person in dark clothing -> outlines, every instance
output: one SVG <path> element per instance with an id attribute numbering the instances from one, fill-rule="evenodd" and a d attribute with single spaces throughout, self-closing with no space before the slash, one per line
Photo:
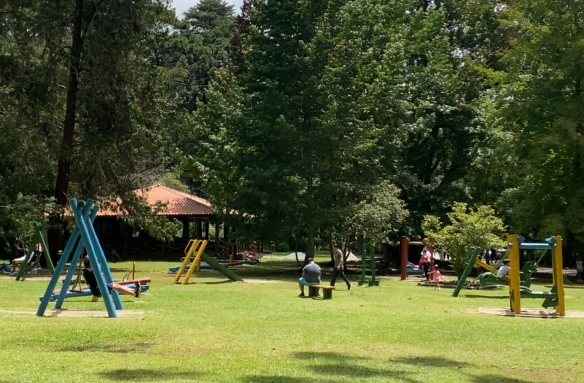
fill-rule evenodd
<path id="1" fill-rule="evenodd" d="M 420 263 L 422 263 L 424 274 L 426 281 L 429 281 L 430 275 L 430 271 L 431 263 L 429 262 L 433 261 L 431 252 L 429 250 L 427 246 L 425 246 L 421 254 Z"/>
<path id="2" fill-rule="evenodd" d="M 497 261 L 498 257 L 498 255 L 496 249 L 495 250 L 494 248 L 490 250 L 490 258 L 491 262 L 495 263 Z"/>
<path id="3" fill-rule="evenodd" d="M 90 289 L 94 297 L 99 297 L 103 296 L 101 292 L 89 259 L 86 255 L 83 260 L 85 268 L 83 272 L 84 278 Z M 131 295 L 137 298 L 140 296 L 141 287 L 139 282 L 136 282 L 134 290 L 121 284 L 115 283 L 111 284 L 107 284 L 108 292 L 116 291 L 124 295 Z"/>
<path id="4" fill-rule="evenodd" d="M 336 280 L 339 275 L 346 283 L 349 291 L 352 287 L 350 282 L 346 276 L 345 276 L 343 268 L 344 260 L 343 252 L 339 249 L 337 245 L 333 245 L 334 257 L 334 266 L 331 279 L 330 286 L 335 286 Z"/>
<path id="5" fill-rule="evenodd" d="M 305 296 L 304 291 L 304 286 L 311 286 L 315 285 L 320 284 L 321 280 L 321 270 L 320 266 L 315 263 L 314 262 L 313 258 L 308 258 L 306 266 L 303 269 L 302 277 L 299 279 L 299 283 L 300 293 L 299 297 L 303 298 Z"/>

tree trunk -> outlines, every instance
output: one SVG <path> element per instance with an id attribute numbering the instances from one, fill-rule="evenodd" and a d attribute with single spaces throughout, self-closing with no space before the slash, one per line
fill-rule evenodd
<path id="1" fill-rule="evenodd" d="M 292 235 L 295 241 L 295 247 L 294 249 L 296 261 L 298 266 L 300 266 L 300 264 L 298 256 L 298 249 L 299 241 L 295 234 Z M 306 261 L 307 257 L 305 256 L 304 264 L 306 264 Z"/>
<path id="2" fill-rule="evenodd" d="M 76 118 L 76 105 L 79 82 L 78 77 L 83 46 L 83 40 L 81 34 L 82 28 L 83 4 L 83 0 L 76 0 L 73 16 L 73 24 L 71 52 L 65 116 L 63 127 L 63 135 L 58 162 L 57 176 L 54 196 L 57 204 L 61 205 L 63 208 L 67 205 L 68 199 L 68 188 L 70 179 L 72 154 L 74 142 L 74 137 Z M 49 239 L 49 249 L 51 254 L 54 259 L 58 259 L 58 251 L 60 246 L 61 234 L 61 228 L 63 220 L 63 214 L 58 214 L 50 217 L 51 228 L 48 233 Z"/>
<path id="3" fill-rule="evenodd" d="M 308 258 L 314 258 L 315 235 L 315 230 L 311 228 L 308 230 L 307 241 L 307 245 L 305 261 L 304 263 L 306 264 Z"/>

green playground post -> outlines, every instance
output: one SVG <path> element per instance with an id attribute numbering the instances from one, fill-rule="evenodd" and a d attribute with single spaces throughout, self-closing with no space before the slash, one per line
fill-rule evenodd
<path id="1" fill-rule="evenodd" d="M 33 239 L 33 243 L 31 249 L 26 256 L 23 262 L 21 263 L 19 273 L 17 274 L 16 281 L 19 281 L 24 275 L 31 259 L 32 255 L 36 248 L 36 245 L 40 242 L 42 246 L 44 255 L 47 261 L 47 265 L 51 271 L 51 273 L 54 273 L 54 266 L 50 257 L 49 251 L 43 236 L 42 229 L 43 225 L 40 223 L 35 223 L 35 234 Z"/>
<path id="2" fill-rule="evenodd" d="M 474 248 L 471 253 L 471 255 L 465 268 L 461 276 L 460 277 L 452 295 L 453 297 L 457 297 L 473 267 L 476 259 L 480 252 L 480 248 Z"/>
<path id="3" fill-rule="evenodd" d="M 361 277 L 358 283 L 359 286 L 362 286 L 366 284 L 369 286 L 379 286 L 379 282 L 376 278 L 375 269 L 375 262 L 374 247 L 375 246 L 371 245 L 370 250 L 370 258 L 371 276 L 371 280 L 366 279 L 366 269 L 367 255 L 367 251 L 363 252 L 362 256 Z"/>
<path id="4" fill-rule="evenodd" d="M 550 249 L 545 249 L 535 263 L 537 265 L 539 265 L 549 250 Z"/>
<path id="5" fill-rule="evenodd" d="M 204 252 L 201 256 L 201 260 L 206 262 L 207 263 L 216 270 L 228 278 L 233 281 L 243 282 L 243 280 L 238 276 L 230 270 L 224 267 L 214 259 L 209 256 L 205 253 Z"/>
<path id="6" fill-rule="evenodd" d="M 47 265 L 51 271 L 51 273 L 54 273 L 55 269 L 54 265 L 51 259 L 49 251 L 49 248 L 46 243 L 45 238 L 42 232 L 43 226 L 40 222 L 39 224 L 38 222 L 37 227 L 39 233 L 40 239 L 41 244 L 43 248 L 43 253 L 46 259 L 47 263 Z"/>
<path id="7" fill-rule="evenodd" d="M 379 286 L 379 281 L 376 280 L 376 275 L 375 258 L 374 247 L 372 244 L 370 248 L 371 266 L 371 279 L 369 282 L 369 286 Z"/>

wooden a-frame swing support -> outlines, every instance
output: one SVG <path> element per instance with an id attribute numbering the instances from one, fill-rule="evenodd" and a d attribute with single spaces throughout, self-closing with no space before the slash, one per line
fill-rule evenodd
<path id="1" fill-rule="evenodd" d="M 44 237 L 43 232 L 43 224 L 39 223 L 35 223 L 35 233 L 32 245 L 24 260 L 20 266 L 20 270 L 16 276 L 16 280 L 19 281 L 24 275 L 34 252 L 38 243 L 42 244 L 43 253 L 47 262 L 47 265 L 53 274 L 55 269 L 50 256 L 49 250 Z"/>
<path id="2" fill-rule="evenodd" d="M 71 209 L 76 219 L 76 224 L 53 274 L 36 314 L 38 316 L 43 316 L 47 307 L 60 276 L 63 271 L 71 253 L 75 250 L 73 257 L 71 260 L 71 265 L 76 265 L 84 249 L 85 249 L 101 292 L 108 292 L 107 284 L 113 284 L 114 280 L 108 265 L 105 255 L 95 232 L 92 224 L 99 209 L 98 205 L 94 205 L 93 200 L 89 199 L 83 204 L 83 202 L 78 203 L 75 198 L 70 201 Z M 108 314 L 109 318 L 117 318 L 116 309 L 123 310 L 124 306 L 117 291 L 111 291 L 111 294 L 104 293 L 103 298 Z M 75 267 L 69 267 L 66 278 L 63 282 L 63 286 L 69 286 L 72 278 L 75 272 Z M 60 294 L 55 304 L 55 309 L 60 309 L 67 294 Z"/>

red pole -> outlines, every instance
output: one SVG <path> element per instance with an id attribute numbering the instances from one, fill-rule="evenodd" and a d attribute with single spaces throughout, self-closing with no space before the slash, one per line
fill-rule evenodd
<path id="1" fill-rule="evenodd" d="M 405 236 L 401 236 L 401 279 L 402 281 L 407 279 L 407 266 L 408 262 L 409 242 L 409 238 Z"/>

